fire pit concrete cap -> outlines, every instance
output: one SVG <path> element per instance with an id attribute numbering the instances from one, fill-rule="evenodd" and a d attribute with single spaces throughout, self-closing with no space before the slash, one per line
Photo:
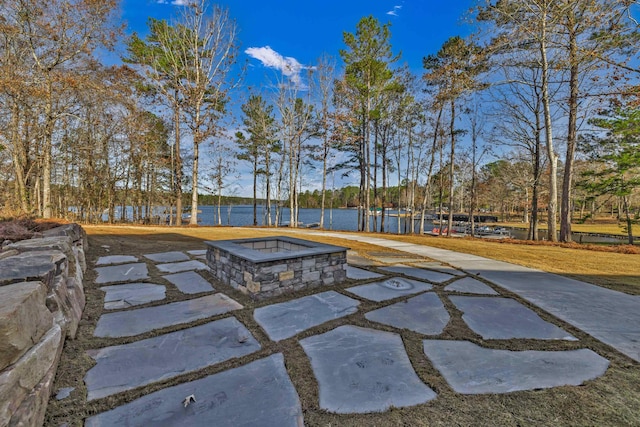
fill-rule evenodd
<path id="1" fill-rule="evenodd" d="M 342 253 L 351 248 L 326 244 L 283 236 L 242 239 L 211 241 L 205 241 L 206 245 L 231 253 L 236 256 L 254 263 L 259 263 L 312 256 L 337 253 Z M 283 243 L 303 247 L 293 250 L 286 250 L 269 253 L 262 252 L 258 249 L 253 249 L 247 246 L 247 245 L 265 241 L 265 245 L 269 242 Z"/>

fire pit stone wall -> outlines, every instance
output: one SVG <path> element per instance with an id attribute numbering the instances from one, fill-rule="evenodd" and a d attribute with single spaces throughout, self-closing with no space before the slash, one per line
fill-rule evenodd
<path id="1" fill-rule="evenodd" d="M 346 252 L 348 248 L 309 241 L 283 236 L 273 237 L 217 241 L 207 241 L 207 262 L 213 274 L 218 280 L 258 299 L 262 299 L 309 288 L 336 284 L 346 280 Z"/>

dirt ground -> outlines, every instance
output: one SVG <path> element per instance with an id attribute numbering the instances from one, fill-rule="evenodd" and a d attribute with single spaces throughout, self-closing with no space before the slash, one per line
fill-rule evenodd
<path id="1" fill-rule="evenodd" d="M 306 426 L 573 426 L 640 426 L 640 364 L 556 318 L 542 312 L 516 296 L 501 290 L 502 294 L 512 297 L 535 311 L 544 319 L 559 326 L 578 338 L 578 342 L 543 342 L 532 340 L 485 341 L 466 326 L 459 312 L 442 291 L 446 283 L 434 286 L 434 290 L 444 303 L 452 319 L 439 339 L 464 339 L 489 348 L 510 349 L 565 350 L 579 348 L 589 348 L 612 362 L 604 376 L 578 387 L 563 387 L 496 395 L 462 395 L 454 392 L 432 366 L 422 351 L 423 335 L 405 330 L 401 335 L 410 360 L 420 379 L 438 394 L 438 398 L 428 403 L 409 408 L 395 408 L 383 413 L 356 415 L 335 415 L 319 409 L 317 386 L 309 361 L 297 340 L 332 330 L 338 326 L 348 324 L 385 330 L 394 330 L 383 325 L 370 323 L 363 315 L 367 312 L 395 301 L 378 303 L 362 299 L 358 313 L 317 326 L 294 337 L 276 343 L 271 342 L 251 314 L 256 307 L 292 299 L 288 296 L 257 302 L 208 276 L 216 288 L 242 304 L 244 308 L 232 313 L 251 331 L 263 348 L 258 352 L 197 371 L 112 396 L 87 402 L 83 378 L 94 363 L 85 351 L 125 343 L 206 323 L 226 316 L 217 316 L 132 337 L 113 339 L 92 337 L 96 323 L 102 312 L 104 294 L 95 283 L 94 265 L 98 257 L 109 255 L 138 255 L 143 262 L 142 254 L 178 250 L 205 249 L 203 241 L 230 237 L 239 238 L 273 233 L 254 230 L 181 229 L 128 227 L 86 227 L 90 240 L 87 258 L 89 267 L 85 280 L 87 303 L 76 339 L 67 340 L 54 384 L 54 393 L 64 387 L 75 387 L 69 398 L 59 401 L 51 397 L 44 425 L 57 427 L 66 422 L 70 426 L 81 426 L 84 418 L 110 409 L 162 388 L 200 378 L 280 352 L 285 355 L 286 367 L 300 397 Z M 167 299 L 143 306 L 152 306 L 193 298 L 180 292 L 162 278 L 149 261 L 150 282 L 165 284 L 167 288 Z M 395 251 L 381 247 L 331 239 L 331 243 L 350 247 L 366 258 L 373 253 L 393 255 Z M 348 281 L 333 288 L 339 292 L 356 282 Z M 296 293 L 298 297 L 326 290 L 315 289 Z M 326 238 L 304 236 L 311 239 L 327 241 Z"/>

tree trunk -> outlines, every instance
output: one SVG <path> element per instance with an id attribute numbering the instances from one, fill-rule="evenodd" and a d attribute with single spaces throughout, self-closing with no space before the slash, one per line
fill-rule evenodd
<path id="1" fill-rule="evenodd" d="M 359 219 L 358 231 L 365 231 L 365 223 L 368 219 L 364 212 L 365 208 L 365 195 L 368 170 L 366 156 L 366 152 L 365 121 L 363 117 L 362 132 L 362 136 L 360 139 L 360 186 L 358 198 L 359 203 L 358 210 L 358 221 Z"/>
<path id="2" fill-rule="evenodd" d="M 623 195 L 622 200 L 623 198 L 623 206 L 625 213 L 627 233 L 628 239 L 628 244 L 630 245 L 634 245 L 633 228 L 632 229 L 633 224 L 632 219 L 630 215 L 630 210 L 627 197 Z"/>
<path id="3" fill-rule="evenodd" d="M 561 210 L 560 241 L 565 242 L 571 242 L 572 238 L 571 233 L 572 208 L 571 203 L 574 159 L 577 143 L 577 127 L 579 74 L 577 36 L 574 29 L 575 25 L 575 16 L 570 12 L 567 24 L 569 31 L 569 51 L 570 73 L 569 85 L 570 89 L 569 100 L 567 145 L 565 158 L 563 188 L 562 187 Z"/>
<path id="4" fill-rule="evenodd" d="M 401 153 L 400 144 L 398 144 L 397 164 L 398 184 L 398 197 L 397 208 L 398 212 L 397 221 L 397 234 L 401 234 L 401 216 L 400 212 L 401 204 L 401 170 L 400 163 Z"/>
<path id="5" fill-rule="evenodd" d="M 43 164 L 42 175 L 43 179 L 42 192 L 42 214 L 43 218 L 48 219 L 53 217 L 51 202 L 51 185 L 52 163 L 52 142 L 55 123 L 55 119 L 53 113 L 53 102 L 52 83 L 48 78 L 47 85 L 47 95 L 45 113 L 46 121 L 45 125 L 43 155 Z"/>
<path id="6" fill-rule="evenodd" d="M 384 126 L 382 137 L 382 160 L 381 158 L 382 166 L 382 190 L 381 203 L 382 209 L 380 227 L 380 232 L 385 232 L 386 212 L 387 193 L 388 189 L 387 176 L 387 149 L 388 127 Z"/>
<path id="7" fill-rule="evenodd" d="M 180 113 L 181 113 L 179 105 L 177 104 L 178 96 L 178 92 L 176 89 L 175 94 L 174 116 L 175 138 L 175 142 L 174 146 L 175 154 L 175 179 L 174 188 L 176 195 L 176 214 L 175 225 L 179 226 L 182 225 L 182 162 L 180 150 Z M 171 217 L 172 219 L 174 213 L 170 212 Z"/>
<path id="8" fill-rule="evenodd" d="M 415 164 L 415 156 L 413 144 L 413 130 L 411 127 L 409 131 L 408 148 L 409 146 L 408 152 L 411 174 L 408 169 L 407 175 L 411 177 L 411 191 L 409 200 L 408 204 L 410 208 L 409 219 L 409 231 L 411 234 L 415 234 L 415 198 L 417 175 L 417 168 Z"/>
<path id="9" fill-rule="evenodd" d="M 541 128 L 540 121 L 539 111 L 536 111 L 536 115 L 535 122 L 536 126 L 535 137 L 535 143 L 533 163 L 533 175 L 534 179 L 532 191 L 531 212 L 531 220 L 529 230 L 529 239 L 535 241 L 539 240 L 539 234 L 538 230 L 539 226 L 539 199 L 541 170 L 541 134 L 539 130 Z"/>
<path id="10" fill-rule="evenodd" d="M 424 228 L 425 216 L 427 208 L 427 204 L 430 191 L 431 176 L 433 172 L 433 168 L 435 161 L 435 156 L 439 131 L 443 110 L 443 105 L 441 105 L 438 114 L 436 124 L 434 131 L 434 136 L 432 144 L 431 154 L 429 166 L 425 184 L 423 201 L 422 206 L 422 213 L 420 229 L 420 234 L 424 234 Z"/>
<path id="11" fill-rule="evenodd" d="M 541 33 L 540 47 L 542 71 L 542 96 L 544 112 L 546 144 L 550 170 L 549 183 L 548 222 L 548 240 L 553 242 L 557 241 L 557 229 L 556 225 L 557 215 L 557 167 L 558 157 L 554 149 L 552 127 L 552 120 L 550 104 L 549 83 L 549 66 L 547 56 L 547 45 L 546 40 L 547 34 L 546 19 L 543 16 L 541 25 L 542 35 Z"/>
<path id="12" fill-rule="evenodd" d="M 189 224 L 192 225 L 198 225 L 198 177 L 199 155 L 200 135 L 199 131 L 196 131 L 194 136 L 193 147 L 193 153 L 194 157 L 193 159 L 192 182 L 191 212 L 191 216 Z"/>
<path id="13" fill-rule="evenodd" d="M 257 178 L 258 170 L 257 157 L 257 153 L 254 158 L 253 175 L 253 226 L 257 226 L 258 222 L 257 221 Z"/>
<path id="14" fill-rule="evenodd" d="M 19 201 L 21 210 L 23 213 L 27 213 L 29 209 L 25 169 L 27 158 L 26 150 L 24 148 L 24 143 L 20 141 L 20 136 L 18 131 L 19 127 L 19 109 L 17 104 L 14 104 L 12 115 L 12 120 L 11 139 L 13 148 L 12 153 L 12 161 L 14 166 L 14 170 L 16 178 L 16 195 Z"/>
<path id="15" fill-rule="evenodd" d="M 217 214 L 218 218 L 217 225 L 221 226 L 222 225 L 221 218 L 221 201 L 222 197 L 221 190 L 219 189 L 217 197 Z"/>
<path id="16" fill-rule="evenodd" d="M 325 131 L 323 137 L 323 164 L 322 179 L 321 200 L 321 204 L 320 229 L 324 229 L 325 204 L 326 198 L 326 189 L 327 171 L 328 149 L 327 125 L 325 120 Z"/>
<path id="17" fill-rule="evenodd" d="M 271 200 L 270 177 L 270 153 L 268 148 L 265 154 L 265 168 L 266 190 L 266 213 L 265 211 L 266 219 L 266 225 L 270 227 L 272 226 L 271 217 Z"/>
<path id="18" fill-rule="evenodd" d="M 371 178 L 370 169 L 370 130 L 369 121 L 371 110 L 371 84 L 370 80 L 371 76 L 367 75 L 367 102 L 366 113 L 364 122 L 365 138 L 365 192 L 364 203 L 365 201 L 364 212 L 365 223 L 364 232 L 370 232 L 370 188 L 371 184 L 370 182 Z"/>
<path id="19" fill-rule="evenodd" d="M 454 176 L 455 168 L 454 170 L 455 152 L 455 112 L 456 114 L 455 102 L 453 99 L 451 102 L 451 114 L 450 129 L 451 147 L 450 152 L 449 179 L 449 211 L 447 232 L 447 236 L 451 235 L 453 224 L 454 200 L 453 194 L 454 188 Z"/>
<path id="20" fill-rule="evenodd" d="M 476 197 L 476 173 L 477 151 L 477 143 L 475 134 L 475 130 L 472 143 L 472 172 L 471 183 L 470 196 L 469 213 L 470 235 L 473 237 L 475 234 L 475 222 L 474 217 Z"/>
<path id="21" fill-rule="evenodd" d="M 444 196 L 444 181 L 443 164 L 443 149 L 444 141 L 441 142 L 439 149 L 439 207 L 438 205 L 439 213 L 439 220 L 438 235 L 442 237 L 443 231 L 442 223 L 443 219 L 443 212 L 444 204 L 443 200 Z"/>
<path id="22" fill-rule="evenodd" d="M 373 230 L 374 232 L 378 231 L 377 224 L 378 226 L 377 204 L 378 196 L 377 181 L 378 159 L 378 122 L 376 119 L 374 126 L 374 152 L 373 175 L 373 207 L 374 211 L 373 224 Z"/>
<path id="23" fill-rule="evenodd" d="M 300 225 L 299 224 L 299 198 L 302 188 L 302 177 L 300 173 L 301 161 L 301 155 L 302 143 L 301 138 L 298 134 L 296 137 L 295 156 L 295 165 L 294 184 L 294 188 L 297 187 L 294 195 L 293 204 L 293 211 L 295 214 L 295 218 L 296 226 Z"/>

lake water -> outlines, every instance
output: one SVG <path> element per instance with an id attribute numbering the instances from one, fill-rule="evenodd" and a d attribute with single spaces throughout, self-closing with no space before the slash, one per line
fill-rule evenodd
<path id="1" fill-rule="evenodd" d="M 347 231 L 357 231 L 358 215 L 357 209 L 325 209 L 325 215 L 324 228 L 328 230 Z M 253 226 L 253 205 L 233 205 L 231 206 L 221 206 L 221 225 L 230 226 Z M 217 206 L 199 205 L 198 221 L 199 225 L 207 226 L 218 225 L 218 214 Z M 320 223 L 321 209 L 300 208 L 299 213 L 299 221 L 304 225 Z M 385 216 L 385 232 L 398 233 L 398 210 L 389 210 L 387 214 L 396 215 L 395 217 Z M 153 215 L 159 218 L 160 224 L 168 223 L 167 208 L 162 207 L 154 209 Z M 263 206 L 257 206 L 257 222 L 259 226 L 267 225 L 266 210 Z M 280 224 L 288 224 L 290 220 L 289 208 L 282 208 Z M 125 216 L 130 221 L 133 217 L 133 207 L 127 206 Z M 400 218 L 400 229 L 404 231 L 408 227 L 404 218 Z M 121 207 L 117 206 L 115 210 L 115 217 L 119 220 L 121 216 Z M 424 227 L 430 231 L 434 224 L 427 220 Z M 275 206 L 271 213 L 272 225 L 275 221 Z M 108 216 L 105 212 L 102 216 L 103 221 L 108 221 Z M 377 226 L 379 230 L 381 217 L 377 216 Z M 374 226 L 374 220 L 372 216 L 371 221 L 371 231 Z M 420 222 L 416 221 L 417 228 Z"/>
<path id="2" fill-rule="evenodd" d="M 325 209 L 324 228 L 329 230 L 352 231 L 357 231 L 358 215 L 357 209 Z M 221 206 L 221 225 L 246 226 L 253 224 L 253 207 L 249 205 Z M 211 206 L 201 206 L 198 216 L 200 225 L 218 225 L 217 207 Z M 301 208 L 299 212 L 299 222 L 306 224 L 320 223 L 321 209 Z M 398 233 L 398 218 L 385 216 L 385 227 L 387 232 Z M 258 206 L 257 213 L 258 225 L 267 225 L 264 206 Z M 290 212 L 289 208 L 283 208 L 280 223 L 287 224 L 290 220 Z M 404 230 L 405 220 L 401 217 L 400 228 Z M 272 224 L 275 220 L 275 210 L 272 210 Z M 398 211 L 392 210 L 387 213 L 397 215 Z M 371 229 L 373 230 L 374 219 L 371 217 Z M 378 229 L 380 226 L 380 217 L 378 217 Z M 429 227 L 433 226 L 432 222 L 427 222 Z"/>
<path id="3" fill-rule="evenodd" d="M 325 209 L 325 229 L 340 231 L 357 231 L 358 215 L 357 209 Z M 253 226 L 253 205 L 233 205 L 231 206 L 221 206 L 221 224 L 232 226 Z M 573 232 L 573 240 L 582 243 L 624 243 L 624 236 L 595 236 Z M 199 206 L 200 213 L 198 215 L 199 225 L 218 225 L 217 207 L 208 205 Z M 305 224 L 320 223 L 321 209 L 300 208 L 299 213 L 299 221 Z M 398 232 L 398 210 L 390 210 L 386 213 L 397 216 L 385 216 L 385 231 L 394 234 Z M 264 206 L 257 206 L 257 213 L 258 225 L 267 225 Z M 526 230 L 518 229 L 510 229 L 511 238 L 520 239 L 526 239 L 527 235 Z M 288 224 L 290 217 L 288 208 L 282 208 L 281 224 Z M 157 208 L 156 214 L 161 216 L 161 223 L 165 223 L 166 215 L 159 214 L 167 208 Z M 403 233 L 408 227 L 404 218 L 400 218 L 400 228 Z M 431 230 L 436 226 L 430 221 L 425 221 L 425 230 Z M 128 206 L 126 217 L 130 220 L 133 212 L 132 207 Z M 116 218 L 120 218 L 121 207 L 116 207 Z M 540 239 L 546 239 L 546 233 L 540 232 Z M 275 207 L 272 211 L 272 224 L 275 219 Z M 419 221 L 416 221 L 415 229 L 419 231 Z M 371 230 L 373 231 L 374 223 L 372 216 L 371 221 Z M 108 220 L 107 215 L 103 215 L 103 222 Z M 380 216 L 378 216 L 378 230 L 380 225 Z"/>

